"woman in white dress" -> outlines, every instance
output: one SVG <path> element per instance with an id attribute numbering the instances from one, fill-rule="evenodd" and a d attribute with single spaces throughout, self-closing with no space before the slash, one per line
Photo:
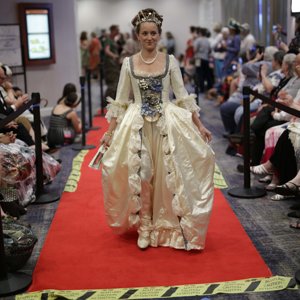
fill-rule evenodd
<path id="1" fill-rule="evenodd" d="M 139 235 L 137 243 L 140 248 L 167 246 L 179 249 L 203 249 L 214 197 L 213 173 L 215 164 L 213 151 L 208 144 L 211 139 L 211 134 L 203 125 L 198 117 L 200 109 L 195 102 L 196 95 L 189 95 L 185 89 L 178 64 L 174 56 L 159 52 L 157 46 L 161 33 L 162 17 L 154 9 L 144 9 L 139 12 L 132 22 L 141 45 L 141 52 L 124 59 L 118 85 L 116 100 L 108 99 L 109 104 L 106 117 L 110 123 L 108 130 L 101 139 L 101 143 L 108 147 L 103 159 L 102 178 L 106 216 L 109 224 L 115 232 L 122 233 L 133 227 L 137 229 Z M 170 101 L 170 89 L 174 93 L 176 100 Z"/>

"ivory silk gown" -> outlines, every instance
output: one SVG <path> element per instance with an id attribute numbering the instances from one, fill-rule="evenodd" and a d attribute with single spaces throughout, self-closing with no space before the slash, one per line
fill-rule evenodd
<path id="1" fill-rule="evenodd" d="M 182 76 L 177 61 L 173 55 L 166 55 L 166 62 L 164 74 L 137 74 L 134 69 L 132 57 L 124 59 L 119 80 L 117 95 L 115 100 L 109 99 L 108 111 L 106 117 L 109 122 L 113 116 L 117 118 L 117 126 L 110 146 L 103 157 L 102 179 L 106 217 L 111 228 L 117 233 L 122 233 L 133 227 L 137 228 L 140 235 L 147 231 L 150 235 L 150 247 L 167 246 L 179 249 L 203 249 L 205 245 L 205 240 L 213 202 L 214 192 L 213 177 L 215 161 L 214 153 L 210 147 L 202 138 L 197 128 L 192 121 L 192 112 L 200 110 L 195 101 L 196 95 L 189 95 L 184 87 Z M 173 92 L 177 101 L 170 100 L 170 88 Z M 133 94 L 133 100 L 128 99 Z"/>

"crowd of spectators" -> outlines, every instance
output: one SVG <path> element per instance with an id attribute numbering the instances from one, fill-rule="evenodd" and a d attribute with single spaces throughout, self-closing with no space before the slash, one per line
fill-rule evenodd
<path id="1" fill-rule="evenodd" d="M 284 43 L 282 38 L 283 28 L 277 24 L 277 31 L 273 32 L 273 43 L 269 45 L 259 45 L 248 24 L 231 19 L 225 25 L 215 24 L 212 35 L 205 27 L 190 26 L 190 35 L 187 39 L 185 53 L 176 53 L 176 39 L 170 31 L 166 32 L 160 43 L 159 50 L 177 56 L 182 73 L 185 86 L 189 93 L 195 93 L 209 100 L 215 101 L 215 107 L 220 110 L 220 117 L 224 126 L 223 138 L 228 142 L 227 155 L 243 155 L 238 151 L 243 135 L 243 87 L 248 86 L 263 95 L 300 111 L 300 16 L 296 20 L 295 36 L 289 44 Z M 251 172 L 259 177 L 260 182 L 266 183 L 266 190 L 272 192 L 271 199 L 277 201 L 300 195 L 300 127 L 299 119 L 270 105 L 265 104 L 259 99 L 252 97 L 250 102 L 251 120 Z M 34 192 L 35 188 L 35 134 L 32 126 L 33 120 L 30 114 L 20 116 L 0 130 L 0 202 L 1 216 L 18 218 L 26 212 L 26 206 L 35 200 Z M 111 25 L 108 30 L 104 30 L 98 35 L 94 32 L 88 33 L 84 30 L 80 35 L 81 75 L 85 76 L 88 70 L 93 78 L 97 79 L 102 75 L 105 82 L 105 98 L 115 98 L 123 58 L 141 51 L 135 33 L 121 33 L 118 25 Z M 64 86 L 63 93 L 52 111 L 48 128 L 41 121 L 41 128 L 43 143 L 43 166 L 44 184 L 50 183 L 61 169 L 61 164 L 50 155 L 51 151 L 80 139 L 82 125 L 76 111 L 80 100 L 74 84 L 69 83 Z M 28 101 L 28 95 L 12 84 L 12 70 L 6 65 L 0 62 L 0 120 L 14 112 Z M 300 218 L 300 206 L 294 206 L 290 216 Z M 300 229 L 300 222 L 295 222 L 290 227 Z"/>
<path id="2" fill-rule="evenodd" d="M 243 87 L 248 86 L 259 93 L 276 101 L 284 97 L 292 97 L 295 103 L 299 102 L 299 96 L 297 96 L 300 86 L 299 72 L 298 68 L 300 56 L 299 52 L 300 38 L 300 19 L 299 16 L 296 20 L 295 36 L 289 44 L 285 43 L 287 34 L 279 23 L 273 27 L 273 31 L 270 35 L 272 43 L 268 45 L 259 44 L 251 31 L 249 24 L 239 22 L 231 17 L 226 24 L 215 23 L 212 34 L 206 27 L 190 26 L 190 35 L 187 39 L 185 53 L 176 53 L 176 41 L 174 35 L 169 31 L 163 35 L 159 46 L 159 50 L 169 54 L 177 55 L 186 89 L 191 93 L 195 93 L 207 99 L 215 101 L 216 109 L 220 109 L 220 116 L 224 126 L 223 138 L 228 139 L 228 146 L 226 151 L 227 155 L 243 155 L 240 146 L 243 135 Z M 252 172 L 262 174 L 261 168 L 254 168 L 270 160 L 282 135 L 291 124 L 297 124 L 298 120 L 292 116 L 269 105 L 264 104 L 260 98 L 251 97 L 250 107 L 251 117 L 251 158 Z M 135 33 L 127 34 L 121 33 L 118 25 L 111 25 L 107 34 L 104 29 L 98 38 L 100 45 L 98 49 L 100 56 L 99 65 L 103 66 L 106 89 L 105 97 L 114 98 L 118 81 L 121 65 L 124 57 L 132 55 L 140 50 Z M 261 182 L 267 182 L 266 190 L 274 192 L 278 185 L 286 184 L 286 188 L 295 190 L 294 194 L 299 193 L 299 185 L 288 184 L 284 180 L 289 180 L 293 177 L 281 177 L 271 173 L 260 179 Z M 82 68 L 92 70 L 91 66 L 83 63 L 87 60 L 88 53 L 82 55 Z M 273 200 L 283 199 L 284 197 L 276 194 L 272 196 Z M 89 50 L 92 46 L 92 39 L 83 48 Z M 290 176 L 295 176 L 294 172 L 290 172 Z"/>
<path id="3" fill-rule="evenodd" d="M 33 126 L 34 120 L 31 108 L 20 115 L 0 129 L 0 198 L 1 216 L 6 217 L 18 218 L 26 212 L 26 206 L 35 201 L 35 190 L 36 178 L 35 163 L 36 157 L 35 148 L 36 138 Z M 57 159 L 51 154 L 59 148 L 72 143 L 80 138 L 81 128 L 81 123 L 76 111 L 74 109 L 80 102 L 80 98 L 76 91 L 76 86 L 71 83 L 67 83 L 64 88 L 62 97 L 57 101 L 57 105 L 53 108 L 48 127 L 42 119 L 40 125 L 43 173 L 43 184 L 48 184 L 52 182 L 61 168 L 61 161 Z M 29 96 L 18 87 L 12 85 L 12 71 L 10 67 L 0 62 L 0 120 L 4 120 L 20 108 L 29 101 Z M 42 99 L 41 103 L 45 100 L 47 104 L 47 100 Z"/>
<path id="4" fill-rule="evenodd" d="M 223 137 L 229 143 L 225 154 L 243 156 L 243 87 L 247 86 L 265 97 L 292 107 L 299 110 L 300 96 L 300 53 L 300 17 L 295 17 L 295 34 L 290 43 L 286 43 L 287 32 L 278 23 L 270 34 L 271 45 L 260 45 L 251 31 L 249 24 L 230 19 L 225 25 L 215 24 L 212 36 L 207 28 L 190 26 L 190 36 L 187 40 L 185 53 L 178 56 L 185 82 L 205 99 L 215 101 L 215 107 L 219 110 L 224 129 Z M 259 182 L 264 183 L 266 191 L 270 192 L 270 199 L 275 201 L 300 196 L 300 132 L 299 119 L 268 104 L 264 104 L 263 100 L 250 96 L 250 138 L 251 172 L 258 177 Z M 289 213 L 289 216 L 300 217 L 300 211 Z M 294 228 L 300 228 L 300 222 L 290 225 Z M 244 167 L 240 164 L 238 170 L 242 171 Z M 292 207 L 300 210 L 300 205 Z"/>

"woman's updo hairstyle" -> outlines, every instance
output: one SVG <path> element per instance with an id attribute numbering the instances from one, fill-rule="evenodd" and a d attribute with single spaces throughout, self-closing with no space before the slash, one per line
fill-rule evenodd
<path id="1" fill-rule="evenodd" d="M 72 93 L 76 93 L 76 88 L 75 84 L 71 83 L 68 83 L 64 85 L 62 96 L 58 99 L 57 104 L 59 104 L 65 99 L 68 94 Z"/>
<path id="2" fill-rule="evenodd" d="M 157 25 L 159 34 L 161 34 L 162 28 L 161 30 L 163 20 L 163 16 L 158 14 L 154 9 L 150 8 L 146 8 L 138 12 L 138 13 L 133 19 L 131 22 L 135 29 L 136 33 L 139 33 L 140 29 L 140 24 L 146 22 L 152 22 L 156 24 Z"/>
<path id="3" fill-rule="evenodd" d="M 64 100 L 65 105 L 69 106 L 70 107 L 74 107 L 78 105 L 80 101 L 80 100 L 77 93 L 76 92 L 72 92 L 66 96 Z"/>

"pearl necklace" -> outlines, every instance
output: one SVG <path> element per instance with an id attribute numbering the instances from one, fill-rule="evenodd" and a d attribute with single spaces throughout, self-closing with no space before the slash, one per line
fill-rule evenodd
<path id="1" fill-rule="evenodd" d="M 155 59 L 156 60 L 158 56 L 158 52 L 156 49 L 156 54 L 154 58 L 150 60 L 148 60 L 148 61 L 143 58 L 142 53 L 140 50 L 139 55 L 141 59 L 144 63 L 149 65 L 150 64 L 154 63 Z"/>

